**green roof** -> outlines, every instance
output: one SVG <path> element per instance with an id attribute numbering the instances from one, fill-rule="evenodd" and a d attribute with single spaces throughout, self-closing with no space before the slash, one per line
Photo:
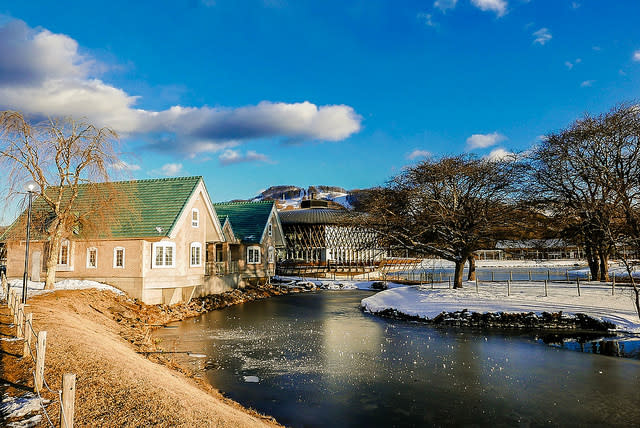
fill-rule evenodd
<path id="1" fill-rule="evenodd" d="M 234 234 L 240 241 L 248 243 L 260 243 L 264 229 L 265 229 L 274 205 L 274 201 L 263 201 L 259 202 L 245 202 L 219 203 L 213 204 L 221 224 L 224 224 L 225 218 L 229 219 Z"/>
<path id="2" fill-rule="evenodd" d="M 86 212 L 86 208 L 93 205 L 104 195 L 109 194 L 124 202 L 110 214 L 100 218 L 101 223 L 96 233 L 90 234 L 86 237 L 117 238 L 148 237 L 168 236 L 184 209 L 188 201 L 202 177 L 185 177 L 88 184 L 80 186 L 78 196 L 74 204 L 74 210 L 79 213 Z M 21 215 L 0 238 L 0 240 L 24 236 L 23 232 L 26 214 Z M 50 209 L 42 198 L 35 198 L 33 206 L 33 218 L 50 218 Z M 43 239 L 44 235 L 41 230 L 32 230 L 33 239 Z M 49 188 L 46 192 L 53 192 L 58 188 Z"/>

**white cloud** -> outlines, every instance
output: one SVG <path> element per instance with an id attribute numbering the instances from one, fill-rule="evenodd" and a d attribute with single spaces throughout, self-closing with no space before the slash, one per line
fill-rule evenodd
<path id="1" fill-rule="evenodd" d="M 424 150 L 416 149 L 411 152 L 412 153 L 407 154 L 406 158 L 410 160 L 414 160 L 418 158 L 425 158 L 431 156 L 431 152 Z"/>
<path id="2" fill-rule="evenodd" d="M 569 61 L 567 61 L 565 62 L 565 66 L 570 70 L 576 65 L 582 62 L 583 61 L 579 58 L 577 58 L 573 63 Z"/>
<path id="3" fill-rule="evenodd" d="M 552 36 L 550 32 L 547 28 L 542 28 L 533 33 L 534 38 L 534 42 L 532 43 L 537 43 L 541 45 L 544 45 L 552 39 Z"/>
<path id="4" fill-rule="evenodd" d="M 456 6 L 458 0 L 436 0 L 434 3 L 434 7 L 439 9 L 443 12 L 445 12 L 449 9 L 454 9 Z"/>
<path id="5" fill-rule="evenodd" d="M 633 55 L 633 61 L 637 61 L 636 62 L 640 61 L 640 50 L 636 50 Z"/>
<path id="6" fill-rule="evenodd" d="M 270 162 L 270 159 L 266 155 L 258 153 L 254 151 L 250 150 L 243 154 L 238 151 L 230 149 L 226 149 L 219 157 L 219 160 L 222 165 L 227 165 L 245 162 Z"/>
<path id="7" fill-rule="evenodd" d="M 240 144 L 248 140 L 270 138 L 291 142 L 319 141 L 340 141 L 360 131 L 362 118 L 348 105 L 316 105 L 308 101 L 293 103 L 263 101 L 257 104 L 237 108 L 176 106 L 160 111 L 145 110 L 135 107 L 139 97 L 130 94 L 99 79 L 95 75 L 103 66 L 89 57 L 80 54 L 77 42 L 68 36 L 29 28 L 24 22 L 13 20 L 0 27 L 0 109 L 11 109 L 37 116 L 63 116 L 84 117 L 96 125 L 111 127 L 121 134 L 143 136 L 152 140 L 149 146 L 156 149 L 192 155 L 199 152 L 217 152 L 233 144 Z"/>
<path id="8" fill-rule="evenodd" d="M 497 132 L 495 132 L 488 134 L 474 134 L 466 139 L 468 149 L 487 148 L 507 139 L 505 136 Z"/>
<path id="9" fill-rule="evenodd" d="M 183 165 L 180 163 L 169 163 L 164 165 L 159 169 L 154 170 L 150 171 L 151 176 L 152 175 L 175 176 L 182 174 L 183 170 Z"/>
<path id="10" fill-rule="evenodd" d="M 432 16 L 433 15 L 422 12 L 421 12 L 417 14 L 417 19 L 423 23 L 425 25 L 430 26 L 432 27 L 437 25 L 432 21 Z"/>
<path id="11" fill-rule="evenodd" d="M 141 169 L 140 165 L 135 164 L 131 164 L 124 161 L 118 161 L 112 165 L 112 168 L 123 171 L 137 171 Z"/>
<path id="12" fill-rule="evenodd" d="M 581 4 L 575 1 L 573 1 L 571 5 L 572 8 L 574 9 L 578 9 L 581 5 Z"/>
<path id="13" fill-rule="evenodd" d="M 592 87 L 595 82 L 595 80 L 585 80 L 579 85 L 582 87 Z"/>
<path id="14" fill-rule="evenodd" d="M 499 161 L 504 160 L 510 158 L 512 159 L 515 158 L 515 154 L 506 150 L 502 148 L 497 148 L 493 150 L 489 153 L 489 154 L 485 156 L 485 158 L 491 161 Z"/>
<path id="15" fill-rule="evenodd" d="M 507 4 L 506 0 L 471 0 L 472 4 L 483 11 L 492 11 L 496 13 L 499 17 L 504 15 L 506 13 L 508 4 Z"/>

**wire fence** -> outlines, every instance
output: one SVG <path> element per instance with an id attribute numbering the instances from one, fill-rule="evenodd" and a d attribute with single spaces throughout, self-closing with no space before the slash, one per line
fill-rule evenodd
<path id="1" fill-rule="evenodd" d="M 4 272 L 0 272 L 0 279 L 2 290 L 13 318 L 13 323 L 16 329 L 16 338 L 23 340 L 24 345 L 22 358 L 30 358 L 35 367 L 31 369 L 34 385 L 34 391 L 38 398 L 38 402 L 50 427 L 55 427 L 45 405 L 45 401 L 41 395 L 42 388 L 45 388 L 57 398 L 56 402 L 60 404 L 60 413 L 59 428 L 72 428 L 73 424 L 75 401 L 75 374 L 64 374 L 62 381 L 62 390 L 52 390 L 44 377 L 47 331 L 37 332 L 33 324 L 33 313 L 25 313 L 25 305 L 21 302 L 21 298 L 16 289 L 11 288 L 8 283 Z"/>

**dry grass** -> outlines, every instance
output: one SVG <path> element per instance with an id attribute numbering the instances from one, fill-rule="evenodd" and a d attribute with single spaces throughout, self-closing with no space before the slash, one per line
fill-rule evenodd
<path id="1" fill-rule="evenodd" d="M 193 427 L 222 426 L 276 426 L 275 421 L 251 411 L 226 398 L 202 381 L 181 369 L 167 367 L 171 363 L 159 357 L 146 358 L 136 351 L 154 349 L 149 340 L 150 326 L 160 324 L 199 313 L 188 305 L 170 309 L 144 305 L 111 293 L 95 290 L 61 291 L 33 298 L 27 311 L 33 311 L 35 329 L 48 331 L 45 376 L 53 390 L 60 389 L 62 373 L 76 373 L 76 426 L 109 427 L 113 426 L 134 427 L 160 426 Z M 33 385 L 31 378 L 33 363 L 17 358 L 22 352 L 22 343 L 2 341 L 2 379 L 9 382 L 8 393 L 21 396 L 24 387 Z M 49 406 L 49 414 L 57 421 L 59 406 L 53 404 Z M 2 315 L 0 328 L 7 335 L 8 317 Z M 46 392 L 44 397 L 54 399 L 53 394 Z M 3 305 L 2 314 L 7 314 L 9 310 Z"/>

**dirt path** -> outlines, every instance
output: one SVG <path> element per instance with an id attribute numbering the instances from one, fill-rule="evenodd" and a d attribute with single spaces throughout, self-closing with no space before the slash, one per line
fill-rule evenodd
<path id="1" fill-rule="evenodd" d="M 170 366 L 170 361 L 157 357 L 146 358 L 137 351 L 155 349 L 149 341 L 151 326 L 198 314 L 207 305 L 200 302 L 170 308 L 144 305 L 109 292 L 93 290 L 59 291 L 31 299 L 27 312 L 33 312 L 35 329 L 47 331 L 47 344 L 45 377 L 53 390 L 60 390 L 62 373 L 73 373 L 77 374 L 75 426 L 109 427 L 116 426 L 131 427 L 162 426 L 195 427 L 248 427 L 277 425 L 272 418 L 261 416 L 224 397 L 201 380 Z M 22 343 L 2 340 L 0 344 L 2 391 L 16 397 L 31 389 L 33 362 L 21 359 Z M 12 320 L 4 303 L 0 311 L 0 337 L 8 338 L 14 335 L 16 329 L 8 327 Z M 54 421 L 58 420 L 59 405 L 50 404 L 47 411 Z M 43 397 L 54 400 L 55 396 L 47 391 Z M 44 417 L 41 426 L 47 426 Z M 223 299 L 221 305 L 229 303 Z"/>

